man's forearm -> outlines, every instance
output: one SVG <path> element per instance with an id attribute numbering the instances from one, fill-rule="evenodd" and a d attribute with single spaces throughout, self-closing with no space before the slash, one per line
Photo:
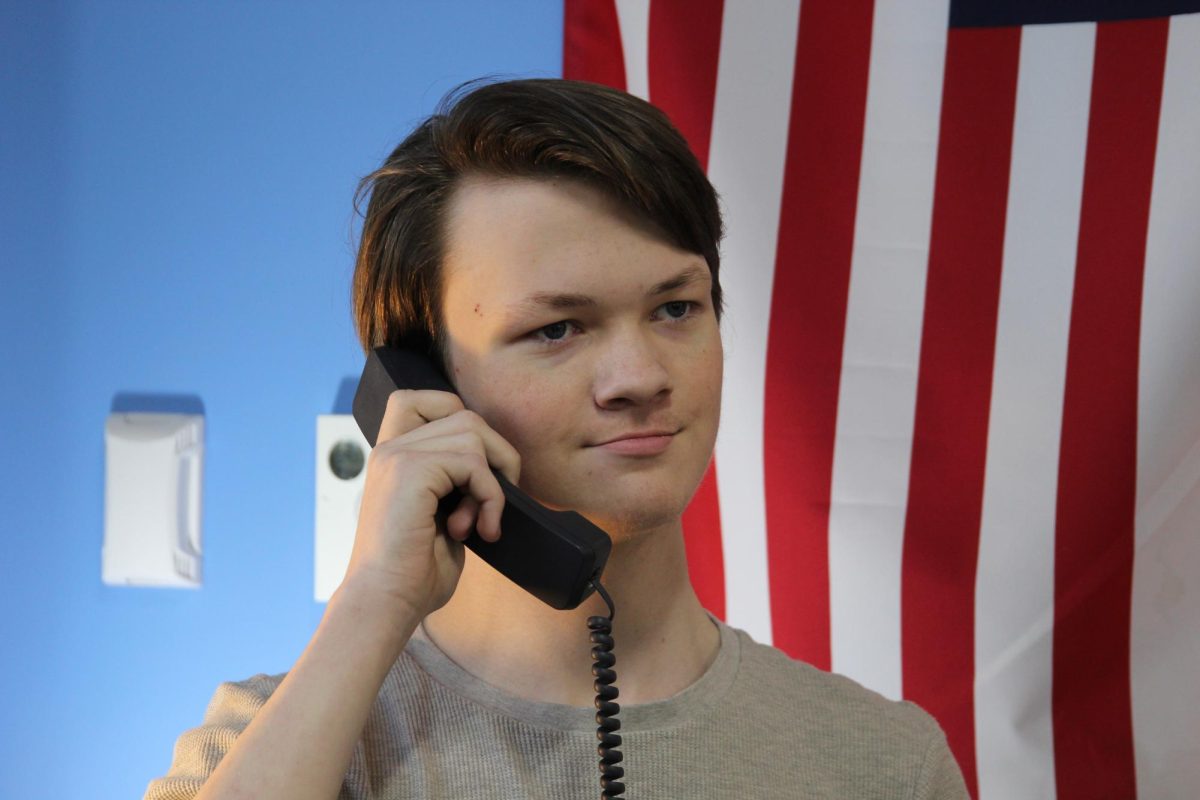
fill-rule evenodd
<path id="1" fill-rule="evenodd" d="M 372 705 L 386 675 L 420 621 L 416 614 L 402 607 L 381 613 L 380 598 L 343 586 L 332 597 L 316 633 L 295 665 L 237 740 L 197 795 L 197 800 L 215 800 L 287 798 L 291 800 L 331 800 L 336 797 Z"/>

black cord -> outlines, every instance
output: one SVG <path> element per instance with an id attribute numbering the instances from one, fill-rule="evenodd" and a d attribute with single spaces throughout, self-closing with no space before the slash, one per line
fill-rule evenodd
<path id="1" fill-rule="evenodd" d="M 612 621 L 615 616 L 615 608 L 611 598 L 597 579 L 592 579 L 592 585 L 608 606 L 609 616 L 590 616 L 587 621 L 592 648 L 594 687 L 597 694 L 595 699 L 597 728 L 599 767 L 601 774 L 602 800 L 621 797 L 625 790 L 625 785 L 619 779 L 624 776 L 624 769 L 617 765 L 624 759 L 618 748 L 621 744 L 621 736 L 616 733 L 620 728 L 620 722 L 616 718 L 621 706 L 614 701 L 619 696 L 616 686 L 615 657 L 613 653 Z"/>

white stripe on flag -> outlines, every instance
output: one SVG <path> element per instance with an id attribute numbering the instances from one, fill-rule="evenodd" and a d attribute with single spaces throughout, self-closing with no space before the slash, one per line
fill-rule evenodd
<path id="1" fill-rule="evenodd" d="M 986 462 L 976 589 L 976 740 L 980 798 L 1056 797 L 1051 702 L 1056 502 L 1066 366 L 1081 205 L 1096 27 L 1094 23 L 1025 26 L 1022 34 Z"/>
<path id="2" fill-rule="evenodd" d="M 1151 798 L 1192 798 L 1200 784 L 1200 744 L 1197 737 L 1200 693 L 1200 537 L 1195 526 L 1200 518 L 1200 228 L 1197 223 L 1200 191 L 1200 14 L 1173 17 L 1170 24 L 1147 242 L 1139 358 L 1138 480 L 1131 630 L 1131 687 L 1138 797 Z"/>
<path id="3" fill-rule="evenodd" d="M 937 151 L 948 0 L 886 1 L 875 4 L 864 136 L 835 439 L 829 529 L 832 668 L 889 697 L 901 698 L 900 611 L 900 577 Z"/>
<path id="4" fill-rule="evenodd" d="M 649 0 L 616 0 L 615 4 L 617 13 L 625 71 L 627 92 L 645 100 L 649 100 L 648 54 Z"/>
<path id="5" fill-rule="evenodd" d="M 708 174 L 721 196 L 728 233 L 723 246 L 721 281 L 728 303 L 722 326 L 726 357 L 721 422 L 715 453 L 726 580 L 726 620 L 748 632 L 759 642 L 772 643 L 767 561 L 763 455 L 763 415 L 767 333 L 780 210 L 799 8 L 798 0 L 775 3 L 747 3 L 726 10 L 723 17 Z"/>

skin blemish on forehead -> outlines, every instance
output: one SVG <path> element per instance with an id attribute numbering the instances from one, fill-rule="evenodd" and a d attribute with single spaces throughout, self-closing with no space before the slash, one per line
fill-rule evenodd
<path id="1" fill-rule="evenodd" d="M 481 305 L 482 304 L 476 303 L 474 307 L 474 310 L 475 314 L 482 316 L 481 309 L 480 311 Z"/>

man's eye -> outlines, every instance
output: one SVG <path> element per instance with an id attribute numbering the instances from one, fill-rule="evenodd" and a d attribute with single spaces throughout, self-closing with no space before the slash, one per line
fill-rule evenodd
<path id="1" fill-rule="evenodd" d="M 568 323 L 564 321 L 560 321 L 539 329 L 540 333 L 544 334 L 547 339 L 552 340 L 558 340 L 564 337 L 567 333 L 568 327 Z"/>
<path id="2" fill-rule="evenodd" d="M 669 319 L 680 321 L 687 319 L 699 312 L 702 304 L 692 301 L 670 301 L 659 307 L 665 311 Z"/>
<path id="3" fill-rule="evenodd" d="M 529 334 L 536 342 L 545 345 L 563 342 L 567 339 L 571 328 L 575 324 L 568 321 L 559 321 L 535 330 Z"/>

